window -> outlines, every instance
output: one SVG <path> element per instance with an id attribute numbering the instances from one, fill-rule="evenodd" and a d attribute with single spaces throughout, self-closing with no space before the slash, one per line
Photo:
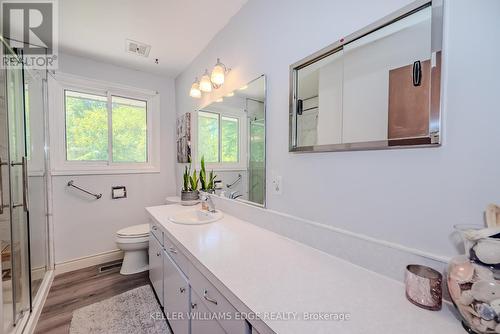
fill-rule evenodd
<path id="1" fill-rule="evenodd" d="M 65 91 L 66 141 L 66 159 L 69 161 L 108 161 L 108 124 L 107 97 L 82 93 L 71 91 Z"/>
<path id="2" fill-rule="evenodd" d="M 109 157 L 109 133 L 112 129 L 112 150 L 111 161 L 116 162 L 147 162 L 147 128 L 146 124 L 147 114 L 147 103 L 144 101 L 114 96 L 111 96 L 111 115 L 109 115 L 108 104 L 108 97 L 65 90 L 66 136 L 66 160 L 71 161 L 107 161 Z M 107 126 L 111 118 L 111 129 Z"/>
<path id="3" fill-rule="evenodd" d="M 206 163 L 213 164 L 227 165 L 230 164 L 234 165 L 240 162 L 240 118 L 222 115 L 218 113 L 199 111 L 198 114 L 198 154 L 199 158 L 204 157 Z"/>
<path id="4" fill-rule="evenodd" d="M 198 154 L 200 157 L 204 157 L 206 163 L 219 163 L 219 115 L 214 113 L 202 112 L 200 110 L 198 118 Z"/>
<path id="5" fill-rule="evenodd" d="M 112 96 L 112 120 L 113 162 L 147 162 L 147 102 L 144 101 Z"/>
<path id="6" fill-rule="evenodd" d="M 79 174 L 85 174 L 125 172 L 137 173 L 144 172 L 159 172 L 159 121 L 153 121 L 159 119 L 158 97 L 155 92 L 148 92 L 131 88 L 119 86 L 59 75 L 55 80 L 51 80 L 51 84 L 55 93 L 51 101 L 50 116 L 55 125 L 51 135 L 51 141 L 56 146 L 54 163 L 52 168 L 56 175 L 68 172 Z"/>
<path id="7" fill-rule="evenodd" d="M 233 163 L 238 162 L 239 154 L 239 125 L 238 119 L 229 117 L 221 116 L 221 162 L 231 162 Z"/>

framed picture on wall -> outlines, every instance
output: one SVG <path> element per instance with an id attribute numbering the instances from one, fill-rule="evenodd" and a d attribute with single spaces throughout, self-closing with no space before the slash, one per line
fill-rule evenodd
<path id="1" fill-rule="evenodd" d="M 191 113 L 185 113 L 177 118 L 176 143 L 177 141 L 177 163 L 191 163 Z"/>

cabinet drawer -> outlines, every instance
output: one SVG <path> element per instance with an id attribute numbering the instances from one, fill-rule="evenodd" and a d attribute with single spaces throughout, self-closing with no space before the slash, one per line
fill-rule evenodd
<path id="1" fill-rule="evenodd" d="M 159 242 L 161 246 L 164 246 L 163 233 L 159 226 L 160 225 L 155 222 L 156 221 L 150 220 L 150 228 L 151 232 Z"/>
<path id="2" fill-rule="evenodd" d="M 191 322 L 191 334 L 226 334 L 226 331 L 222 328 L 217 320 L 211 318 L 211 313 L 207 307 L 203 303 L 203 298 L 199 297 L 196 293 L 192 291 L 191 294 L 191 313 L 193 316 Z"/>
<path id="3" fill-rule="evenodd" d="M 164 309 L 174 334 L 189 334 L 189 320 L 188 313 L 190 310 L 190 288 L 187 279 L 179 270 L 169 256 L 165 254 L 163 259 L 164 277 L 164 289 L 163 291 Z"/>
<path id="4" fill-rule="evenodd" d="M 149 237 L 149 277 L 155 292 L 159 300 L 162 307 L 164 306 L 163 297 L 163 252 L 162 247 L 156 238 L 151 233 Z"/>
<path id="5" fill-rule="evenodd" d="M 249 326 L 245 320 L 234 320 L 237 311 L 221 293 L 198 271 L 192 267 L 190 269 L 190 282 L 192 290 L 196 293 L 211 312 L 223 314 L 224 313 L 231 313 L 233 320 L 221 320 L 219 323 L 227 333 L 236 334 L 247 334 L 251 332 Z"/>
<path id="6" fill-rule="evenodd" d="M 177 265 L 186 276 L 189 277 L 188 271 L 189 265 L 188 266 L 189 261 L 188 260 L 176 246 L 174 246 L 173 242 L 169 239 L 167 235 L 164 235 L 164 245 L 166 253 L 170 255 L 170 256 Z"/>

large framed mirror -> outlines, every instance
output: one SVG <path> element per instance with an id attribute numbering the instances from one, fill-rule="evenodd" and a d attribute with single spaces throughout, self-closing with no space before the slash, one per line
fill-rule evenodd
<path id="1" fill-rule="evenodd" d="M 198 165 L 203 156 L 206 169 L 215 171 L 216 177 L 216 195 L 265 207 L 266 198 L 266 77 L 262 75 L 243 86 L 231 92 L 196 111 L 193 116 L 193 156 Z"/>
<path id="2" fill-rule="evenodd" d="M 310 152 L 379 149 L 419 146 L 440 146 L 440 95 L 442 24 L 442 0 L 431 1 L 417 1 L 369 26 L 342 39 L 330 46 L 290 66 L 290 152 Z"/>

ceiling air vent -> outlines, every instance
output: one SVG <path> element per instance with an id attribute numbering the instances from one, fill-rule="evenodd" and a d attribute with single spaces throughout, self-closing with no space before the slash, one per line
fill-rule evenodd
<path id="1" fill-rule="evenodd" d="M 129 54 L 130 53 L 145 57 L 148 57 L 150 52 L 151 46 L 143 43 L 127 39 L 126 42 L 126 50 Z"/>

